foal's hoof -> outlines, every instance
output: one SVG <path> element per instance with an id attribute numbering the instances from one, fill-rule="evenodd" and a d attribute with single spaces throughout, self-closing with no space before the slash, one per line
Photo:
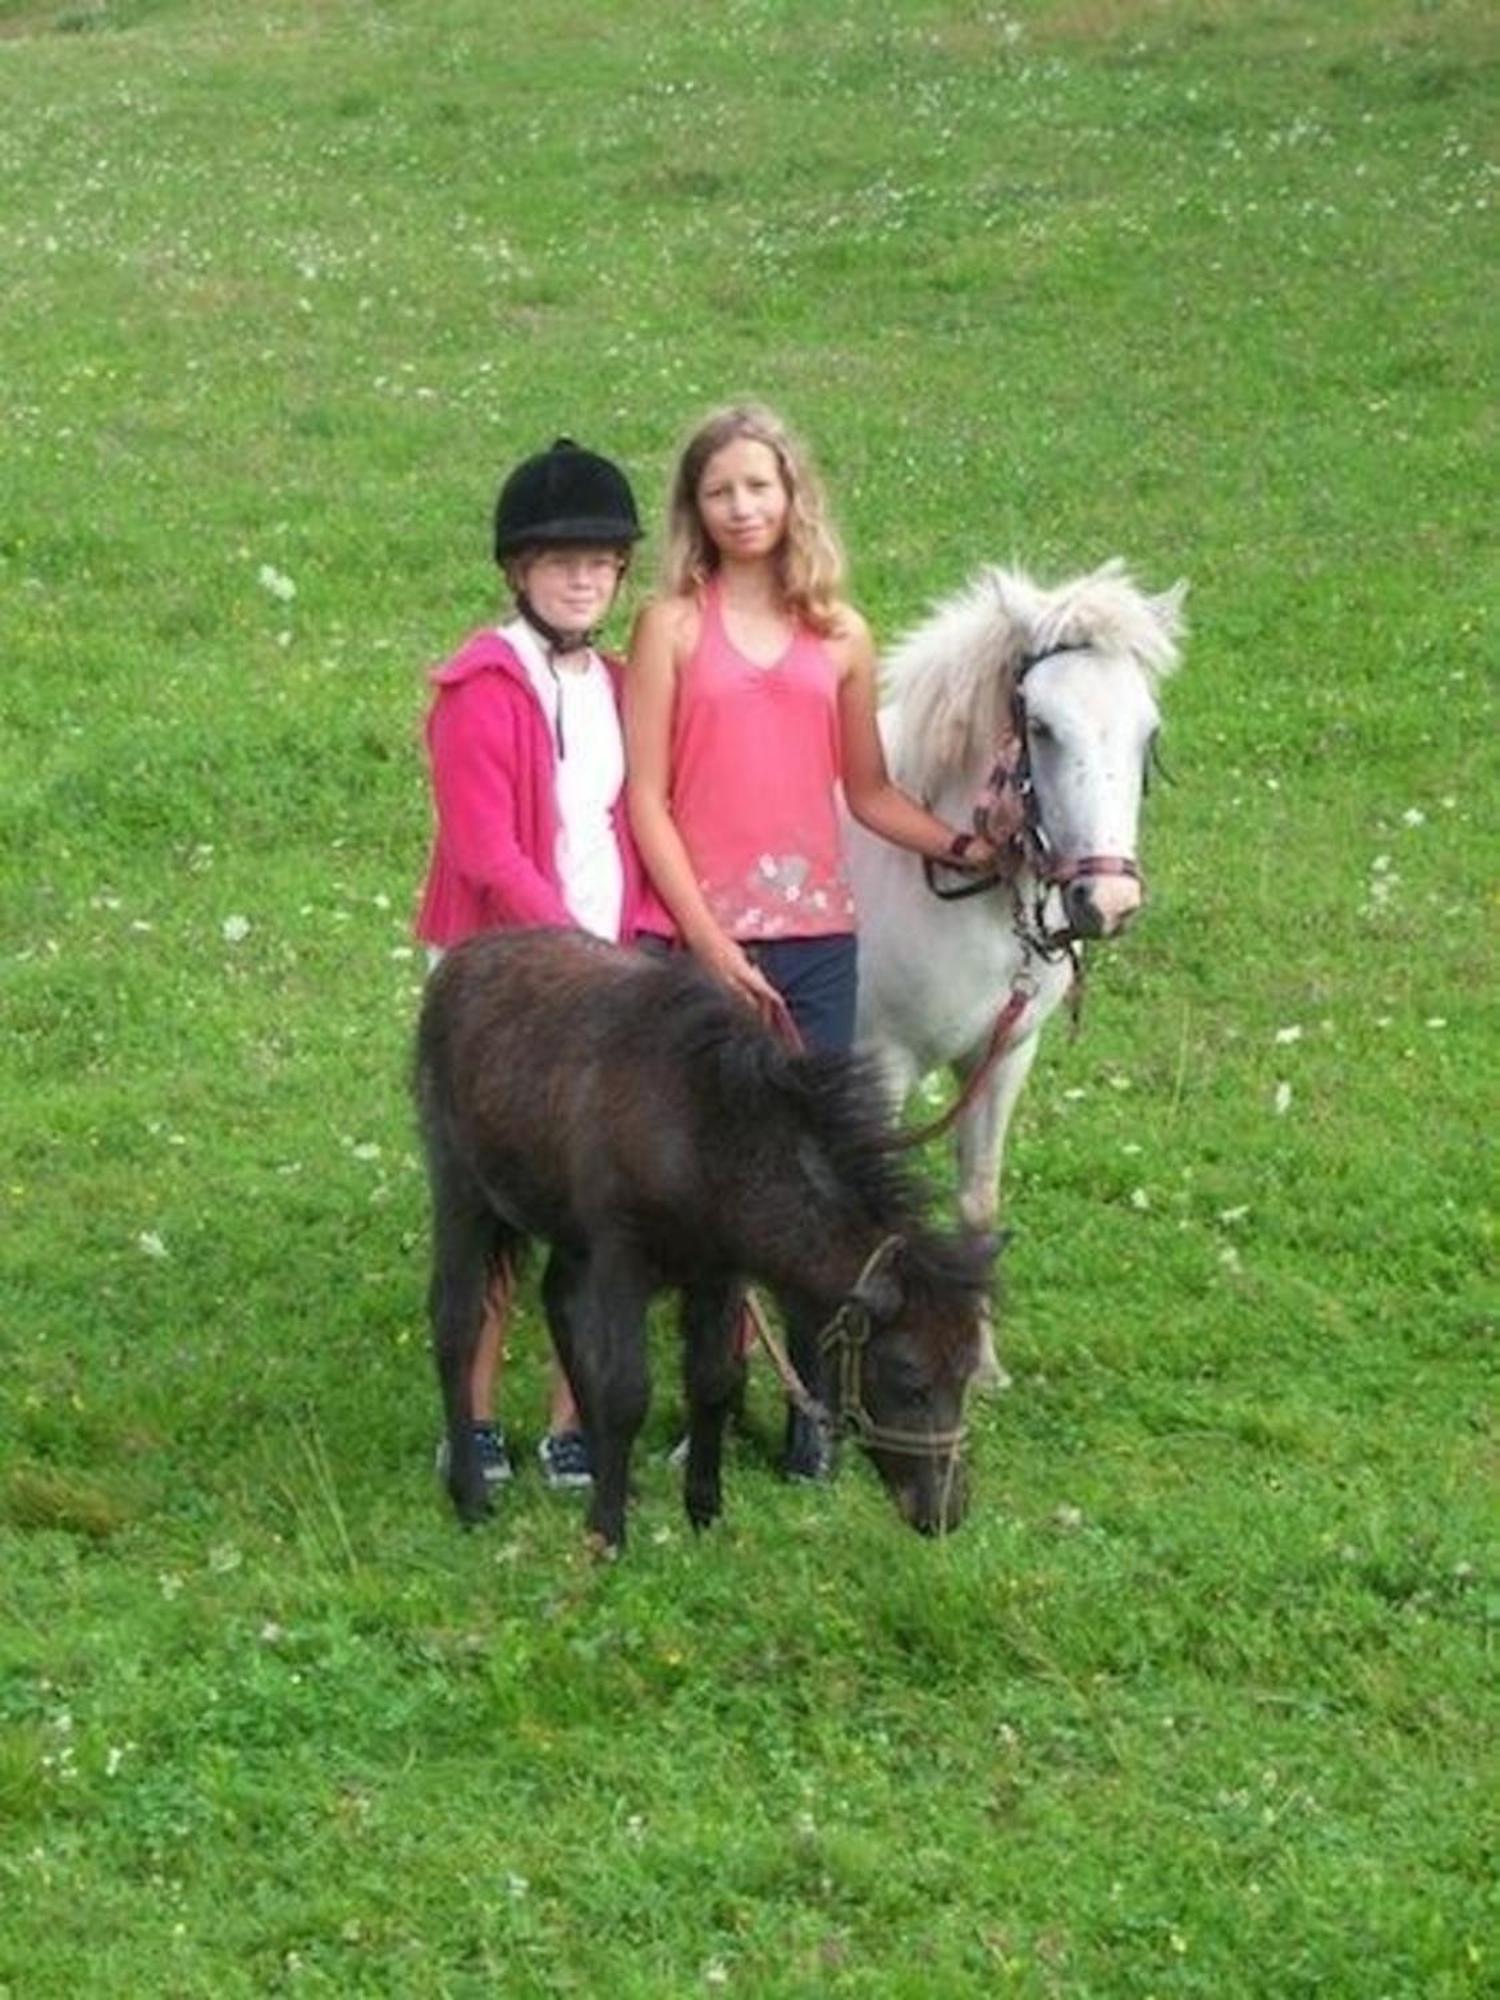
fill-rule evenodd
<path id="1" fill-rule="evenodd" d="M 609 1541 L 603 1534 L 596 1530 L 588 1530 L 585 1535 L 585 1546 L 589 1554 L 597 1561 L 611 1563 L 617 1561 L 622 1551 L 621 1543 Z"/>
<path id="2" fill-rule="evenodd" d="M 834 1453 L 831 1440 L 823 1429 L 799 1414 L 791 1422 L 782 1462 L 782 1476 L 793 1482 L 825 1484 L 830 1481 L 834 1468 Z"/>
<path id="3" fill-rule="evenodd" d="M 700 1497 L 684 1493 L 684 1507 L 690 1524 L 695 1532 L 700 1533 L 709 1528 L 719 1516 L 722 1510 L 722 1499 L 716 1495 Z"/>

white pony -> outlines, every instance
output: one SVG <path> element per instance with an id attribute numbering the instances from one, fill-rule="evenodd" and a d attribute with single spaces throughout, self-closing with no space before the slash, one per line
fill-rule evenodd
<path id="1" fill-rule="evenodd" d="M 892 777 L 950 823 L 983 831 L 1002 852 L 1002 870 L 984 892 L 851 825 L 849 859 L 860 917 L 858 1045 L 878 1057 L 898 1106 L 922 1076 L 948 1067 L 962 1085 L 955 1125 L 960 1212 L 972 1228 L 991 1229 L 999 1210 L 998 1180 L 1007 1125 L 1036 1056 L 1040 1029 L 1077 978 L 1077 941 L 1115 935 L 1141 905 L 1145 887 L 1136 859 L 1138 813 L 1159 723 L 1156 688 L 1178 663 L 1185 582 L 1150 598 L 1116 561 L 1059 588 L 1045 591 L 1021 573 L 989 568 L 904 640 L 886 663 L 880 726 Z"/>

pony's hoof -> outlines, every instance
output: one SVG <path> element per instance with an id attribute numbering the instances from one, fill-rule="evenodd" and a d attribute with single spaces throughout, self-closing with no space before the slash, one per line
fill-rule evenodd
<path id="1" fill-rule="evenodd" d="M 1013 1378 L 992 1351 L 987 1355 L 980 1358 L 971 1381 L 971 1386 L 974 1391 L 985 1394 L 999 1394 L 1013 1388 Z"/>
<path id="2" fill-rule="evenodd" d="M 721 1501 L 716 1497 L 700 1500 L 685 1498 L 685 1511 L 691 1526 L 696 1533 L 700 1533 L 711 1527 L 722 1511 Z"/>
<path id="3" fill-rule="evenodd" d="M 987 1307 L 981 1319 L 978 1360 L 971 1381 L 972 1388 L 985 1393 L 999 1393 L 1012 1386 L 1012 1379 L 999 1359 L 991 1316 Z"/>
<path id="4" fill-rule="evenodd" d="M 595 1560 L 606 1563 L 616 1562 L 622 1552 L 620 1543 L 608 1540 L 603 1534 L 596 1530 L 589 1530 L 585 1536 L 585 1545 L 588 1552 Z"/>

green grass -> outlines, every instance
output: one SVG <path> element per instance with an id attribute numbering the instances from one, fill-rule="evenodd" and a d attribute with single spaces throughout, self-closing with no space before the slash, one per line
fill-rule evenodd
<path id="1" fill-rule="evenodd" d="M 598 7 L 0 0 L 0 410 L 0 1083 L 7 1103 L 0 1362 L 0 1994 L 693 1993 L 1461 1996 L 1499 1978 L 1494 1115 L 1494 97 L 1500 42 L 1479 0 L 1198 0 Z M 911 1538 L 858 1467 L 825 1496 L 783 1489 L 754 1438 L 735 1447 L 724 1523 L 694 1542 L 668 1469 L 676 1363 L 665 1327 L 628 1560 L 595 1569 L 571 1510 L 524 1476 L 489 1532 L 460 1536 L 430 1480 L 435 1411 L 423 1324 L 425 1214 L 403 1076 L 420 967 L 408 930 L 426 839 L 421 670 L 493 609 L 486 520 L 499 472 L 562 428 L 624 459 L 654 514 L 677 438 L 708 403 L 747 389 L 782 405 L 818 447 L 854 557 L 856 596 L 887 638 L 986 559 L 1060 578 L 1121 552 L 1154 587 L 1188 575 L 1193 632 L 1146 837 L 1153 907 L 1125 945 L 1097 957 L 1082 1038 L 1051 1040 L 1018 1117 L 1007 1181 L 1006 1350 L 1017 1388 L 978 1412 L 971 1521 L 942 1546 Z M 545 1393 L 534 1308 L 518 1338 L 508 1402 L 529 1451 Z"/>

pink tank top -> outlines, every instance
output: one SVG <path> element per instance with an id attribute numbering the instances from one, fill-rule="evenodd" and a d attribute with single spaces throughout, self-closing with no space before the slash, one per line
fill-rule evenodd
<path id="1" fill-rule="evenodd" d="M 800 624 L 780 660 L 761 667 L 737 650 L 724 627 L 717 582 L 704 591 L 699 643 L 679 673 L 673 721 L 671 800 L 673 817 L 710 910 L 723 929 L 738 941 L 850 933 L 855 925 L 854 903 L 842 852 L 836 792 L 841 767 L 838 707 L 838 669 L 819 635 Z"/>

